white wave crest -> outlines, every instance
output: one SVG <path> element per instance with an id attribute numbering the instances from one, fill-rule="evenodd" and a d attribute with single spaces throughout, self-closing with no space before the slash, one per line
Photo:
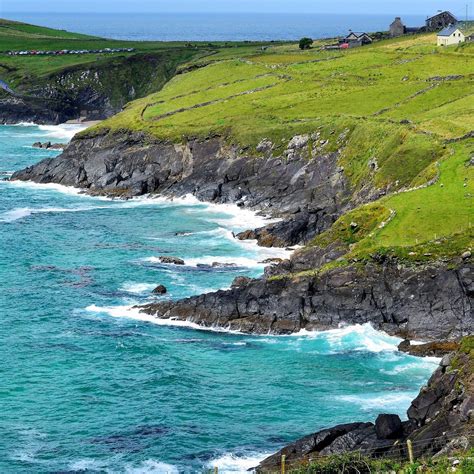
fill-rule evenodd
<path id="1" fill-rule="evenodd" d="M 242 334 L 237 331 L 234 331 L 219 327 L 204 327 L 192 322 L 172 319 L 162 319 L 140 312 L 139 308 L 135 308 L 131 305 L 111 306 L 100 307 L 94 304 L 85 308 L 86 312 L 98 314 L 105 314 L 117 318 L 123 318 L 150 323 L 161 326 L 168 326 L 188 328 L 197 330 L 217 332 L 233 334 Z"/>
<path id="2" fill-rule="evenodd" d="M 379 409 L 387 409 L 392 410 L 389 412 L 402 412 L 410 406 L 412 400 L 418 395 L 418 391 L 412 392 L 394 392 L 388 395 L 386 392 L 380 393 L 364 393 L 360 395 L 341 395 L 336 397 L 337 399 L 346 403 L 357 405 L 364 411 L 369 411 Z"/>
<path id="3" fill-rule="evenodd" d="M 314 332 L 303 330 L 294 335 L 301 336 L 325 339 L 329 344 L 333 351 L 350 351 L 348 350 L 375 352 L 377 353 L 387 351 L 398 351 L 398 346 L 402 339 L 387 334 L 383 332 L 375 330 L 370 323 L 360 325 L 353 325 L 331 330 Z"/>
<path id="4" fill-rule="evenodd" d="M 176 474 L 179 472 L 178 468 L 172 465 L 161 462 L 154 460 L 150 459 L 143 462 L 139 466 L 135 467 L 131 466 L 125 466 L 125 474 Z"/>
<path id="5" fill-rule="evenodd" d="M 246 473 L 251 469 L 259 465 L 258 464 L 273 453 L 254 453 L 244 456 L 240 456 L 232 453 L 228 453 L 209 462 L 207 467 L 210 469 L 217 467 L 220 473 Z"/>
<path id="6" fill-rule="evenodd" d="M 71 140 L 75 134 L 87 128 L 86 126 L 77 124 L 63 124 L 61 125 L 39 125 L 38 129 L 43 132 L 46 132 L 45 135 L 51 138 L 66 140 Z"/>

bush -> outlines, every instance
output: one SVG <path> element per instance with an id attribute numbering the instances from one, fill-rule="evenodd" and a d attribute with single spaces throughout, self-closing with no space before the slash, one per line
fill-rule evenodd
<path id="1" fill-rule="evenodd" d="M 311 38 L 305 37 L 303 38 L 301 38 L 299 42 L 299 47 L 301 50 L 310 49 L 311 45 L 313 44 L 313 40 Z"/>

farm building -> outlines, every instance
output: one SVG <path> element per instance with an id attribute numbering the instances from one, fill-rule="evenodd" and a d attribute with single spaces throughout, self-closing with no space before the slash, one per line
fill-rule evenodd
<path id="1" fill-rule="evenodd" d="M 474 41 L 474 21 L 467 21 L 465 22 L 459 22 L 453 25 L 447 27 L 438 33 L 437 38 L 437 42 L 438 46 L 448 46 L 457 44 L 462 43 L 468 41 Z"/>
<path id="2" fill-rule="evenodd" d="M 457 23 L 457 19 L 451 12 L 447 11 L 442 11 L 444 12 L 440 12 L 426 19 L 426 31 L 438 31 L 456 23 Z"/>
<path id="3" fill-rule="evenodd" d="M 372 39 L 366 32 L 354 32 L 350 31 L 349 35 L 339 41 L 341 45 L 348 45 L 345 47 L 356 47 L 365 45 L 370 44 L 374 41 Z"/>
<path id="4" fill-rule="evenodd" d="M 400 17 L 396 17 L 395 19 L 390 26 L 390 36 L 393 37 L 398 37 L 404 35 L 406 31 L 406 28 L 402 21 Z"/>

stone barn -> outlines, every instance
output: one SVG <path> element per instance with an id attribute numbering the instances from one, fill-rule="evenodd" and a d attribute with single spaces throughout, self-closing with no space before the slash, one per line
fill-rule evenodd
<path id="1" fill-rule="evenodd" d="M 390 36 L 392 37 L 396 37 L 403 36 L 406 32 L 406 28 L 402 21 L 400 17 L 396 17 L 395 19 L 390 26 Z"/>
<path id="2" fill-rule="evenodd" d="M 439 12 L 435 15 L 426 19 L 426 31 L 438 31 L 456 23 L 458 20 L 452 13 L 448 11 Z"/>

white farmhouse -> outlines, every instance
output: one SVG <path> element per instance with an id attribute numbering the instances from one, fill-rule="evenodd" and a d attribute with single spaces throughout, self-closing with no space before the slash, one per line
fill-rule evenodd
<path id="1" fill-rule="evenodd" d="M 473 41 L 474 37 L 474 22 L 469 22 L 459 22 L 449 26 L 440 31 L 437 36 L 437 42 L 438 46 L 448 46 L 466 42 L 467 41 Z"/>

